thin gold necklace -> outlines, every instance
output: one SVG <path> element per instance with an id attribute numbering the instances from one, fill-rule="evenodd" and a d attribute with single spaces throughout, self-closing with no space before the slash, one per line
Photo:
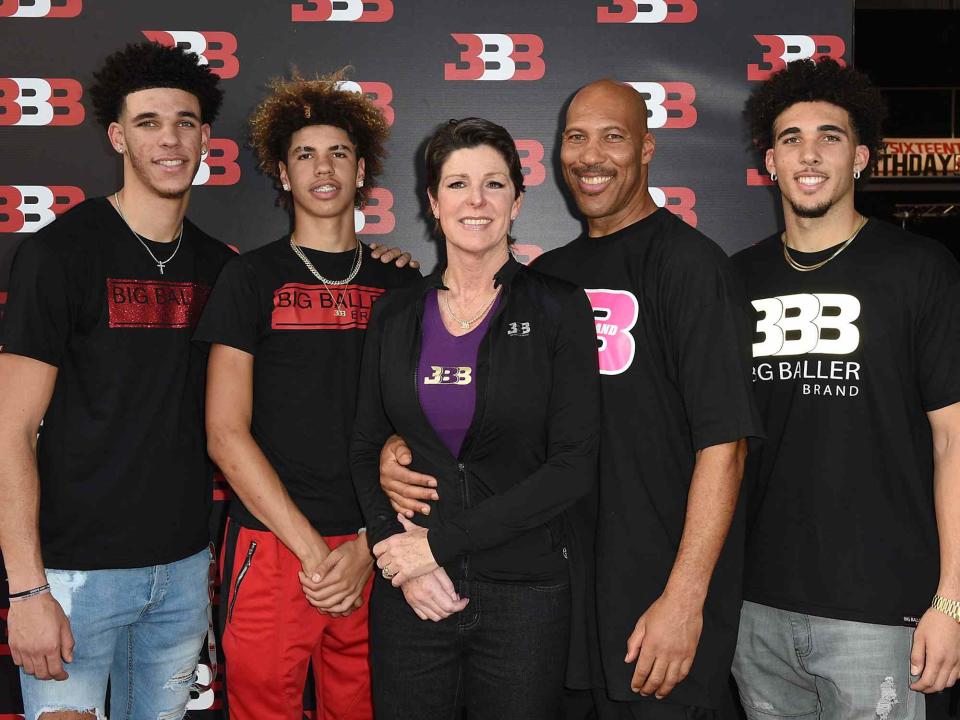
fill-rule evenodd
<path id="1" fill-rule="evenodd" d="M 342 292 L 339 300 L 333 295 L 329 285 L 342 286 L 349 284 L 356 276 L 362 264 L 362 252 L 360 243 L 358 240 L 354 264 L 348 276 L 342 280 L 330 280 L 320 273 L 295 242 L 295 235 L 291 232 L 290 241 L 291 248 L 311 273 L 322 283 L 334 305 L 334 317 L 346 317 L 346 312 L 343 306 L 344 293 Z"/>
<path id="2" fill-rule="evenodd" d="M 807 272 L 819 269 L 835 258 L 849 246 L 867 223 L 867 218 L 861 216 L 861 220 L 853 234 L 834 252 L 830 256 L 823 260 L 812 265 L 804 265 L 795 260 L 790 253 L 785 231 L 781 235 L 784 257 L 788 264 L 794 269 L 801 272 Z"/>
<path id="3" fill-rule="evenodd" d="M 448 294 L 449 296 L 449 288 L 447 295 L 441 296 L 444 307 L 450 317 L 459 325 L 461 329 L 469 330 L 471 326 L 482 318 L 488 311 L 499 294 L 500 288 L 497 287 L 491 299 L 487 302 L 476 316 L 469 320 L 462 320 L 454 313 L 449 303 Z M 442 274 L 441 280 L 442 284 L 446 286 L 445 278 Z"/>

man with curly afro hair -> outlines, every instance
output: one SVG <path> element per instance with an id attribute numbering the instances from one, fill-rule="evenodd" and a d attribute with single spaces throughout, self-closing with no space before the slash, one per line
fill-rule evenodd
<path id="1" fill-rule="evenodd" d="M 745 108 L 751 132 L 780 195 L 786 229 L 735 255 L 755 310 L 754 385 L 769 439 L 751 459 L 750 533 L 747 545 L 743 608 L 733 669 L 748 718 L 925 718 L 925 694 L 954 685 L 960 669 L 960 467 L 960 268 L 945 247 L 857 212 L 854 191 L 882 143 L 883 98 L 865 75 L 832 59 L 796 61 L 755 88 Z"/>
<path id="2" fill-rule="evenodd" d="M 89 91 L 98 117 L 123 164 L 122 186 L 108 197 L 88 199 L 20 245 L 12 267 L 0 358 L 0 537 L 12 601 L 8 619 L 11 655 L 20 669 L 26 718 L 104 717 L 108 675 L 111 716 L 149 718 L 183 715 L 208 625 L 208 520 L 213 470 L 203 445 L 204 354 L 191 341 L 192 328 L 220 270 L 232 252 L 184 218 L 191 186 L 222 99 L 217 78 L 192 54 L 151 43 L 132 44 L 106 58 Z"/>
<path id="3" fill-rule="evenodd" d="M 227 699 L 234 720 L 260 720 L 300 717 L 308 664 L 313 663 L 318 718 L 369 720 L 372 715 L 368 652 L 367 610 L 372 564 L 348 464 L 363 341 L 372 306 L 381 296 L 420 278 L 402 255 L 396 264 L 380 263 L 356 235 L 359 210 L 381 171 L 388 130 L 384 117 L 365 95 L 351 90 L 340 73 L 325 77 L 278 80 L 250 118 L 251 142 L 263 173 L 273 179 L 281 203 L 291 212 L 291 233 L 230 261 L 216 284 L 195 337 L 210 346 L 207 395 L 208 450 L 235 491 L 222 552 L 223 606 L 227 608 L 222 644 L 230 666 Z"/>

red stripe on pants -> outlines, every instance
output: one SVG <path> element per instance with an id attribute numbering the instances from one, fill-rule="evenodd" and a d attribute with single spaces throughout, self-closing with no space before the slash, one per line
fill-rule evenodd
<path id="1" fill-rule="evenodd" d="M 303 720 L 302 702 L 309 660 L 313 661 L 316 696 L 316 720 L 370 720 L 373 716 L 371 701 L 368 655 L 368 607 L 371 585 L 369 580 L 363 592 L 364 604 L 347 617 L 335 618 L 322 614 L 309 604 L 303 594 L 297 573 L 302 568 L 296 556 L 271 533 L 241 527 L 234 552 L 232 571 L 226 598 L 227 616 L 222 643 L 227 662 L 226 689 L 231 720 Z M 353 535 L 323 538 L 331 549 L 358 536 Z M 256 548 L 238 589 L 237 578 L 244 566 L 252 542 L 256 542 Z"/>

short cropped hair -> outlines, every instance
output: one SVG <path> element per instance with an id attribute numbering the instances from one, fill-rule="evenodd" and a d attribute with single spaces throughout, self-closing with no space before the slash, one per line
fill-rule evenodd
<path id="1" fill-rule="evenodd" d="M 187 53 L 177 47 L 169 47 L 153 42 L 143 42 L 136 44 L 129 44 L 123 49 L 113 53 L 106 58 L 101 68 L 93 74 L 95 82 L 88 90 L 99 123 L 105 127 L 118 120 L 123 109 L 126 96 L 137 91 L 156 88 L 170 88 L 183 90 L 196 96 L 200 106 L 201 122 L 212 123 L 218 115 L 223 99 L 223 92 L 218 85 L 220 79 L 205 65 L 199 64 L 199 57 L 194 53 Z"/>
<path id="2" fill-rule="evenodd" d="M 794 61 L 755 88 L 746 103 L 745 113 L 753 142 L 762 151 L 774 146 L 773 128 L 776 118 L 789 107 L 800 102 L 826 102 L 844 109 L 849 115 L 858 143 L 867 146 L 874 156 L 883 148 L 882 125 L 887 115 L 886 104 L 880 92 L 865 74 L 852 67 L 840 65 L 835 59 L 825 57 L 815 61 L 808 59 Z"/>
<path id="3" fill-rule="evenodd" d="M 345 78 L 345 71 L 341 70 L 329 75 L 307 80 L 295 72 L 290 79 L 276 79 L 270 84 L 271 92 L 256 108 L 250 118 L 250 144 L 258 160 L 259 169 L 273 180 L 279 204 L 289 209 L 292 203 L 289 193 L 282 188 L 279 172 L 279 161 L 286 162 L 293 134 L 306 126 L 327 125 L 343 129 L 355 147 L 358 159 L 362 157 L 365 163 L 364 185 L 356 190 L 356 207 L 362 207 L 382 170 L 386 153 L 385 144 L 389 135 L 388 124 L 382 113 L 365 95 L 341 88 Z"/>
<path id="4" fill-rule="evenodd" d="M 430 139 L 425 152 L 426 176 L 428 187 L 433 197 L 437 197 L 443 166 L 451 154 L 457 150 L 488 146 L 497 151 L 507 165 L 510 178 L 514 186 L 515 200 L 525 191 L 524 178 L 517 148 L 513 138 L 505 128 L 485 119 L 474 117 L 469 117 L 460 120 L 452 119 L 438 128 Z"/>

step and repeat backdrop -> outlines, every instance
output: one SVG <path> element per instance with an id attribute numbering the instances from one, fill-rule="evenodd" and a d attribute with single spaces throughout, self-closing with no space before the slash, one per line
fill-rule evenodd
<path id="1" fill-rule="evenodd" d="M 221 77 L 226 99 L 191 198 L 190 217 L 206 231 L 243 251 L 263 245 L 287 231 L 287 214 L 276 207 L 269 181 L 257 173 L 247 142 L 246 118 L 266 90 L 266 81 L 297 68 L 304 76 L 352 65 L 348 87 L 372 98 L 391 124 L 390 156 L 381 183 L 355 221 L 363 240 L 407 248 L 429 270 L 437 260 L 437 246 L 424 219 L 425 195 L 420 155 L 431 129 L 448 119 L 477 115 L 499 122 L 513 134 L 521 151 L 528 190 L 522 215 L 514 228 L 520 260 L 527 261 L 576 237 L 583 227 L 564 191 L 557 164 L 563 105 L 579 86 L 604 76 L 630 83 L 647 98 L 649 127 L 658 140 L 650 179 L 654 199 L 734 253 L 776 229 L 778 202 L 743 130 L 742 107 L 752 85 L 793 59 L 826 55 L 852 62 L 853 3 L 824 0 L 790 3 L 748 0 L 333 0 L 238 3 L 227 0 L 166 0 L 162 4 L 117 0 L 0 0 L 0 314 L 12 255 L 20 241 L 86 197 L 108 194 L 120 187 L 121 164 L 94 118 L 85 92 L 102 57 L 127 43 L 148 39 L 192 50 Z M 6 645 L 0 644 L 0 720 L 20 718 L 18 679 Z M 190 704 L 190 718 L 220 718 L 224 677 L 230 666 L 222 663 L 220 677 Z M 221 480 L 214 489 L 218 510 L 210 524 L 216 538 L 229 490 Z M 6 586 L 0 583 L 0 639 L 5 639 Z M 209 664 L 202 664 L 200 681 L 209 680 Z"/>

